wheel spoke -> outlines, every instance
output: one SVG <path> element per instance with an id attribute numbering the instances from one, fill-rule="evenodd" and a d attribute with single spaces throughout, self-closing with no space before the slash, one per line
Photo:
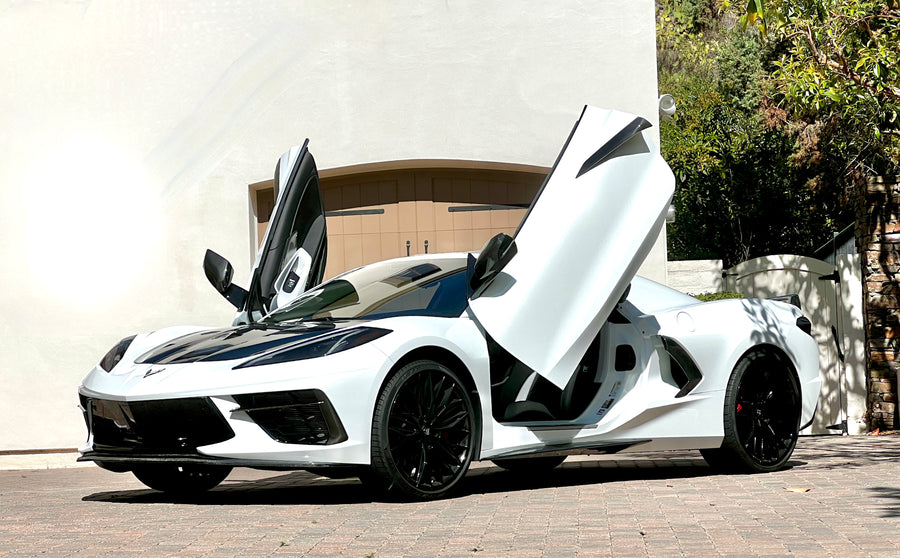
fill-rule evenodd
<path id="1" fill-rule="evenodd" d="M 433 376 L 431 372 L 424 372 L 422 376 L 421 388 L 423 397 L 421 399 L 424 403 L 423 416 L 426 416 L 433 409 L 434 403 Z"/>
<path id="2" fill-rule="evenodd" d="M 451 385 L 444 389 L 444 384 L 447 377 L 442 375 L 441 376 L 436 385 L 434 385 L 431 392 L 432 396 L 431 401 L 431 407 L 432 417 L 436 416 L 440 411 L 445 403 L 446 398 L 446 394 L 452 393 L 455 386 Z"/>
<path id="3" fill-rule="evenodd" d="M 751 455 L 755 454 L 756 435 L 754 425 L 751 424 L 748 431 L 745 435 L 744 447 Z"/>
<path id="4" fill-rule="evenodd" d="M 399 416 L 391 417 L 389 424 L 389 428 L 401 435 L 407 435 L 415 432 L 417 427 L 418 418 L 405 413 Z"/>
<path id="5" fill-rule="evenodd" d="M 454 428 L 464 422 L 468 414 L 468 410 L 463 406 L 461 402 L 457 402 L 454 406 L 459 408 L 457 410 L 451 413 L 449 409 L 445 410 L 445 412 L 435 418 L 434 428 L 442 430 L 446 430 Z"/>
<path id="6" fill-rule="evenodd" d="M 414 444 L 419 441 L 417 436 L 414 434 L 409 435 L 399 435 L 392 439 L 391 447 L 393 452 L 396 454 L 402 455 L 404 448 Z"/>
<path id="7" fill-rule="evenodd" d="M 449 444 L 444 440 L 436 439 L 434 445 L 436 450 L 437 450 L 444 455 L 445 459 L 439 461 L 439 463 L 446 464 L 451 468 L 454 469 L 459 467 L 460 459 L 460 453 L 455 452 L 452 450 L 457 449 Z M 459 448 L 458 449 L 464 450 L 467 448 Z"/>
<path id="8" fill-rule="evenodd" d="M 421 486 L 425 468 L 427 464 L 427 457 L 426 453 L 425 444 L 420 445 L 420 450 L 419 459 L 416 468 L 411 471 L 411 474 L 414 475 L 413 482 L 414 486 Z"/>
<path id="9" fill-rule="evenodd" d="M 426 409 L 425 398 L 427 394 L 424 384 L 425 378 L 421 377 L 416 378 L 415 383 L 409 386 L 403 386 L 401 393 L 398 395 L 398 399 L 402 396 L 410 400 L 410 406 L 414 408 L 417 416 L 422 417 Z"/>
<path id="10" fill-rule="evenodd" d="M 443 388 L 444 378 L 441 381 L 435 391 L 440 394 L 439 400 L 435 406 L 436 411 L 435 416 L 436 416 L 443 412 L 450 403 L 451 405 L 451 399 L 454 395 L 455 390 L 457 386 L 455 384 Z M 457 402 L 459 398 L 455 398 L 452 402 Z"/>

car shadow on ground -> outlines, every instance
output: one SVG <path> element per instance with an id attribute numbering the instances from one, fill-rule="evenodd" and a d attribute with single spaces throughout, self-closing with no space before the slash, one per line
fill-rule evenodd
<path id="1" fill-rule="evenodd" d="M 463 498 L 470 495 L 527 491 L 556 487 L 582 486 L 633 481 L 680 479 L 717 476 L 724 474 L 709 467 L 697 452 L 673 452 L 662 454 L 649 454 L 647 458 L 579 460 L 575 458 L 550 471 L 510 472 L 486 462 L 475 464 L 451 498 Z M 97 492 L 83 497 L 82 501 L 133 504 L 176 503 L 202 505 L 302 505 L 355 504 L 387 500 L 370 491 L 355 478 L 330 479 L 305 471 L 296 471 L 270 474 L 240 469 L 218 487 L 208 492 L 189 497 L 179 497 L 147 489 L 138 489 Z M 819 470 L 857 468 L 871 466 L 900 459 L 900 444 L 882 440 L 851 437 L 830 436 L 801 443 L 785 469 Z M 883 500 L 882 517 L 900 518 L 900 488 L 886 486 L 868 488 L 872 495 Z"/>
<path id="2" fill-rule="evenodd" d="M 83 497 L 83 501 L 132 504 L 173 503 L 204 505 L 225 505 L 356 504 L 385 500 L 369 490 L 356 478 L 330 479 L 304 471 L 295 471 L 255 480 L 228 480 L 213 490 L 197 495 L 180 497 L 148 489 L 126 490 L 99 492 Z M 450 498 L 459 498 L 476 494 L 514 492 L 556 487 L 578 486 L 639 480 L 652 480 L 692 478 L 717 474 L 699 457 L 691 460 L 681 459 L 674 461 L 665 459 L 631 460 L 624 462 L 596 461 L 578 461 L 564 464 L 550 471 L 526 472 L 510 472 L 495 466 L 488 467 L 482 466 L 472 469 Z"/>

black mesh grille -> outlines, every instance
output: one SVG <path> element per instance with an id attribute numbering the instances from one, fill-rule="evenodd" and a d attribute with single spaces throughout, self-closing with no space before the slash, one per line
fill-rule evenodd
<path id="1" fill-rule="evenodd" d="M 240 406 L 239 410 L 245 412 L 273 439 L 282 443 L 326 445 L 345 441 L 347 436 L 330 402 L 320 390 L 289 391 L 238 395 L 233 396 Z"/>
<path id="2" fill-rule="evenodd" d="M 209 398 L 184 398 L 155 401 L 125 402 L 83 398 L 82 403 L 86 411 L 89 427 L 94 437 L 94 451 L 115 452 L 194 453 L 197 447 L 221 442 L 234 437 L 234 433 Z"/>

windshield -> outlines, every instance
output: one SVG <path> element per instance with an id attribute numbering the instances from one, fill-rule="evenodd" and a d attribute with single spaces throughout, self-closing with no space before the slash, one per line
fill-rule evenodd
<path id="1" fill-rule="evenodd" d="M 465 258 L 444 258 L 429 260 L 390 260 L 365 266 L 341 275 L 306 292 L 289 305 L 272 312 L 261 321 L 268 323 L 275 323 L 293 320 L 316 319 L 371 319 L 411 315 L 421 316 L 456 317 L 460 316 L 468 304 L 465 283 Z"/>

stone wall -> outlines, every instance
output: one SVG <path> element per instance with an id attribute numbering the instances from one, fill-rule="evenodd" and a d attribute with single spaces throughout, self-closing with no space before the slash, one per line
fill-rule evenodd
<path id="1" fill-rule="evenodd" d="M 900 177 L 877 177 L 870 180 L 858 197 L 857 220 L 857 241 L 861 251 L 863 272 L 863 293 L 865 309 L 867 377 L 867 416 L 870 429 L 894 429 L 900 427 L 896 417 L 897 373 L 900 368 Z"/>

